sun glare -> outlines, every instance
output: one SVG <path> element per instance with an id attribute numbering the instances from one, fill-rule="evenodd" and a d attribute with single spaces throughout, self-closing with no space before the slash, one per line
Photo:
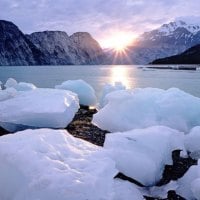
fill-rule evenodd
<path id="1" fill-rule="evenodd" d="M 105 48 L 111 48 L 115 50 L 116 51 L 122 51 L 127 50 L 125 49 L 135 41 L 133 40 L 137 37 L 132 33 L 128 32 L 115 32 L 111 34 L 106 38 L 101 40 L 100 42 L 102 47 Z"/>

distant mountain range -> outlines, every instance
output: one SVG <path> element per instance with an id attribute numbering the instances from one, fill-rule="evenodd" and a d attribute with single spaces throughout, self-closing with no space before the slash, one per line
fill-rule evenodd
<path id="1" fill-rule="evenodd" d="M 178 55 L 173 56 L 165 58 L 159 59 L 156 60 L 151 63 L 154 64 L 200 64 L 200 45 L 196 45 L 196 46 L 190 48 L 184 52 Z"/>
<path id="2" fill-rule="evenodd" d="M 115 60 L 117 65 L 119 61 L 123 64 L 147 64 L 158 58 L 162 58 L 178 54 L 183 52 L 189 48 L 195 45 L 200 44 L 200 26 L 198 25 L 187 24 L 186 22 L 181 21 L 171 22 L 172 23 L 162 25 L 161 27 L 155 30 L 148 32 L 143 33 L 132 46 L 130 46 L 127 52 L 127 56 L 125 56 L 119 60 Z"/>
<path id="3" fill-rule="evenodd" d="M 0 65 L 39 65 L 63 65 L 72 64 L 76 65 L 83 64 L 101 64 L 104 54 L 102 49 L 96 40 L 95 41 L 89 33 L 81 32 L 75 33 L 69 37 L 66 32 L 56 31 L 50 31 L 38 32 L 27 35 L 23 34 L 16 25 L 11 22 L 0 20 Z"/>
<path id="4" fill-rule="evenodd" d="M 71 64 L 75 65 L 90 64 L 144 64 L 162 62 L 168 62 L 170 58 L 162 59 L 163 58 L 173 56 L 185 52 L 180 55 L 176 61 L 176 63 L 183 63 L 195 58 L 187 56 L 184 61 L 182 60 L 190 50 L 186 51 L 188 49 L 196 45 L 200 44 L 200 25 L 194 25 L 181 21 L 172 22 L 168 24 L 164 24 L 160 28 L 144 33 L 131 45 L 127 48 L 126 55 L 121 54 L 116 57 L 114 51 L 110 50 L 103 50 L 98 43 L 89 33 L 83 32 L 74 33 L 73 35 L 69 36 L 65 32 L 59 31 L 52 31 L 36 32 L 29 35 L 26 35 L 20 31 L 18 27 L 11 22 L 0 20 L 0 65 L 64 65 Z M 194 61 L 200 63 L 196 58 Z"/>

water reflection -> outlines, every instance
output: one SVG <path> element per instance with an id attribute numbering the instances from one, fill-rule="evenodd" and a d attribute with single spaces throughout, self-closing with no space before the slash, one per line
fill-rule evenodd
<path id="1" fill-rule="evenodd" d="M 134 84 L 132 83 L 131 85 L 130 78 L 130 69 L 125 66 L 119 65 L 121 66 L 113 66 L 110 70 L 110 83 L 114 84 L 116 82 L 120 82 L 124 85 L 125 85 L 127 89 L 132 88 L 130 87 Z"/>

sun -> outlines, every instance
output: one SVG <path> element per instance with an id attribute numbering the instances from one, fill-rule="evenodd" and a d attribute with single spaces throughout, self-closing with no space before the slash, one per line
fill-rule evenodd
<path id="1" fill-rule="evenodd" d="M 131 45 L 136 37 L 132 32 L 125 32 L 115 31 L 117 32 L 110 33 L 107 37 L 100 40 L 100 43 L 103 48 L 108 48 L 112 49 L 117 52 L 125 51 L 127 47 Z"/>

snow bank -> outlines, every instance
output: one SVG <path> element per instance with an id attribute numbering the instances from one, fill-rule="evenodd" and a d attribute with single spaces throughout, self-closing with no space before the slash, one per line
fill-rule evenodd
<path id="1" fill-rule="evenodd" d="M 2 82 L 0 80 L 0 90 L 2 90 Z"/>
<path id="2" fill-rule="evenodd" d="M 0 137 L 0 199 L 3 200 L 7 199 L 20 200 L 37 200 L 35 199 L 47 200 L 111 200 L 112 196 L 111 192 L 113 188 L 113 178 L 117 172 L 114 166 L 114 162 L 108 158 L 102 149 L 83 140 L 76 139 L 63 130 L 37 129 L 39 130 L 28 130 Z"/>
<path id="3" fill-rule="evenodd" d="M 64 128 L 70 123 L 73 118 L 79 107 L 78 99 L 75 94 L 69 91 L 58 90 L 54 89 L 35 89 L 35 90 L 24 92 L 20 92 L 13 98 L 0 102 L 0 126 L 9 131 L 13 132 L 19 130 L 23 130 L 23 129 L 32 127 L 37 128 Z"/>
<path id="4" fill-rule="evenodd" d="M 179 149 L 184 150 L 184 136 L 182 133 L 167 127 L 156 126 L 144 129 L 137 129 L 126 132 L 122 132 L 110 134 L 107 134 L 104 146 L 108 151 L 112 159 L 116 160 L 116 166 L 119 171 L 128 176 L 136 180 L 144 185 L 149 186 L 153 185 L 160 180 L 165 164 L 172 164 L 172 160 L 171 155 L 173 150 Z"/>
<path id="5" fill-rule="evenodd" d="M 100 98 L 100 106 L 101 108 L 105 106 L 107 103 L 107 99 L 105 99 L 106 95 L 112 92 L 121 90 L 125 90 L 126 89 L 126 85 L 125 87 L 121 82 L 115 82 L 115 83 L 114 85 L 110 84 L 105 84 L 104 88 L 103 86 L 102 94 Z"/>
<path id="6" fill-rule="evenodd" d="M 94 89 L 87 83 L 85 81 L 81 80 L 69 80 L 64 82 L 60 85 L 55 86 L 56 90 L 57 89 L 69 90 L 77 94 L 79 99 L 80 104 L 83 105 L 89 106 L 93 106 L 95 105 L 97 100 L 96 97 Z"/>
<path id="7" fill-rule="evenodd" d="M 132 200 L 130 199 L 135 200 L 144 200 L 144 199 L 141 193 L 137 187 L 133 184 L 127 181 L 123 181 L 121 180 L 115 179 L 114 184 L 114 196 L 113 200 Z"/>
<path id="8" fill-rule="evenodd" d="M 105 99 L 109 102 L 98 113 L 94 115 L 93 119 L 93 123 L 103 129 L 108 130 L 112 132 L 119 131 L 125 131 L 130 130 L 136 128 L 144 128 L 155 125 L 161 125 L 168 126 L 175 129 L 182 131 L 188 132 L 192 127 L 200 125 L 200 98 L 195 97 L 180 90 L 174 88 L 167 90 L 158 89 L 154 88 L 146 88 L 144 89 L 137 89 L 130 91 L 121 91 L 113 92 L 107 95 Z"/>

